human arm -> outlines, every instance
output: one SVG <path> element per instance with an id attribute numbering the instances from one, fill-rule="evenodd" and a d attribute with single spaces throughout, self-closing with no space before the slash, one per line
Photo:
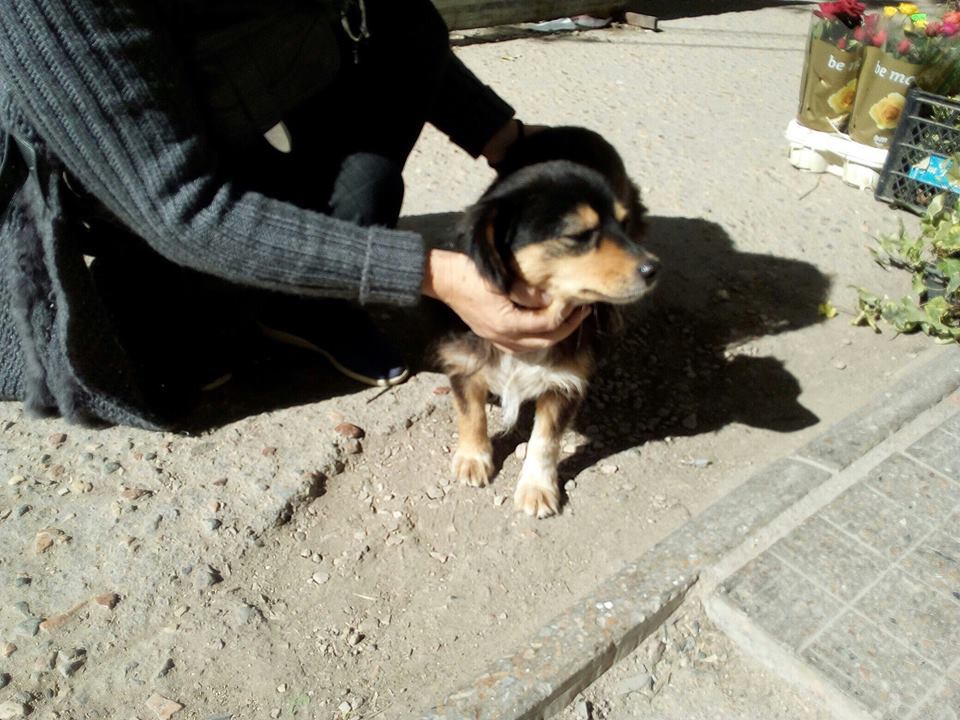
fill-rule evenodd
<path id="1" fill-rule="evenodd" d="M 362 228 L 245 190 L 222 174 L 194 102 L 187 73 L 157 17 L 157 7 L 145 0 L 98 2 L 91 0 L 6 0 L 0 4 L 0 94 L 7 91 L 46 144 L 84 188 L 104 204 L 121 222 L 171 261 L 233 282 L 296 293 L 347 297 L 366 301 L 409 303 L 417 301 L 423 274 L 424 252 L 422 239 L 413 233 L 376 228 Z"/>

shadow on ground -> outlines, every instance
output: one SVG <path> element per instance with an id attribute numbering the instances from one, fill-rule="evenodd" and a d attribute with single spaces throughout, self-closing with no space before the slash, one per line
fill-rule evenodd
<path id="1" fill-rule="evenodd" d="M 606 347 L 588 399 L 574 425 L 591 442 L 564 462 L 560 470 L 565 479 L 611 455 L 665 437 L 714 432 L 733 422 L 780 432 L 796 431 L 814 424 L 818 418 L 798 401 L 801 385 L 778 358 L 751 355 L 749 340 L 815 325 L 820 319 L 816 307 L 828 297 L 829 280 L 812 265 L 801 261 L 738 251 L 721 226 L 701 219 L 656 217 L 648 218 L 648 245 L 662 259 L 663 271 L 654 293 L 627 313 L 627 330 Z M 265 344 L 223 389 L 207 394 L 192 426 L 201 431 L 247 415 L 312 402 L 356 391 L 360 387 L 334 374 L 318 356 Z M 374 315 L 383 329 L 410 352 L 414 370 L 434 370 L 429 347 L 438 337 L 456 327 L 447 311 L 433 303 L 412 310 L 378 309 Z M 435 246 L 440 238 L 452 238 L 456 212 L 405 218 L 402 226 L 420 231 Z M 526 413 L 515 431 L 495 442 L 500 462 L 530 430 L 530 412 Z"/>

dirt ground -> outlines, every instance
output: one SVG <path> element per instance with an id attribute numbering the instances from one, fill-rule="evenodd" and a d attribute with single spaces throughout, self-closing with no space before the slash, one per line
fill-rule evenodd
<path id="1" fill-rule="evenodd" d="M 0 408 L 0 719 L 31 707 L 39 718 L 154 718 L 183 705 L 172 717 L 207 719 L 410 717 L 454 689 L 606 577 L 769 462 L 802 444 L 923 361 L 929 341 L 850 327 L 855 285 L 904 294 L 906 279 L 882 272 L 865 251 L 872 233 L 895 230 L 900 214 L 832 178 L 801 174 L 787 164 L 783 130 L 794 112 L 808 12 L 784 5 L 748 12 L 671 19 L 654 35 L 630 27 L 485 44 L 465 38 L 456 52 L 530 122 L 588 125 L 602 132 L 620 149 L 650 208 L 650 245 L 664 262 L 658 290 L 631 314 L 629 332 L 607 354 L 589 401 L 565 441 L 561 471 L 566 491 L 561 516 L 538 522 L 514 513 L 511 499 L 524 427 L 497 442 L 500 470 L 492 485 L 481 490 L 450 484 L 448 465 L 456 434 L 445 378 L 425 371 L 392 392 L 361 391 L 330 379 L 320 361 L 287 352 L 241 371 L 208 402 L 222 409 L 244 393 L 248 413 L 227 414 L 196 435 L 154 434 L 118 428 L 97 431 L 23 417 L 16 403 Z M 492 175 L 427 129 L 407 168 L 406 222 L 435 229 L 478 196 Z M 396 321 L 416 350 L 429 323 Z M 685 707 L 668 685 L 651 707 Z M 334 429 L 345 421 L 363 428 L 363 438 L 345 438 Z M 671 686 L 700 683 L 687 667 L 674 673 Z M 753 674 L 726 648 L 728 673 Z M 816 308 L 829 299 L 841 313 L 826 321 Z M 785 700 L 783 718 L 807 718 Z"/>

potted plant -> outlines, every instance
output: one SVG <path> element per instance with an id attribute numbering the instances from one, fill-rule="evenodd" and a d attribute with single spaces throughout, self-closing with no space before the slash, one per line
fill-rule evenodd
<path id="1" fill-rule="evenodd" d="M 853 324 L 868 325 L 878 332 L 881 319 L 902 333 L 923 332 L 942 342 L 960 342 L 960 208 L 948 205 L 945 194 L 940 194 L 931 201 L 921 219 L 919 234 L 915 237 L 906 231 L 902 223 L 897 236 L 883 236 L 877 239 L 879 247 L 870 249 L 875 259 L 882 267 L 905 270 L 911 274 L 913 294 L 896 301 L 886 296 L 881 297 L 861 288 L 857 288 L 859 313 Z"/>

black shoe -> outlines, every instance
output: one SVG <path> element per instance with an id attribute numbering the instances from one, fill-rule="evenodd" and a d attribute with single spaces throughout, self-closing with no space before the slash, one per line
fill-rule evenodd
<path id="1" fill-rule="evenodd" d="M 403 383 L 409 376 L 409 370 L 400 353 L 376 327 L 365 313 L 347 302 L 326 300 L 302 304 L 289 315 L 273 311 L 270 317 L 257 319 L 260 330 L 267 337 L 282 343 L 299 347 L 321 354 L 342 374 L 354 380 L 372 386 L 387 387 Z"/>

